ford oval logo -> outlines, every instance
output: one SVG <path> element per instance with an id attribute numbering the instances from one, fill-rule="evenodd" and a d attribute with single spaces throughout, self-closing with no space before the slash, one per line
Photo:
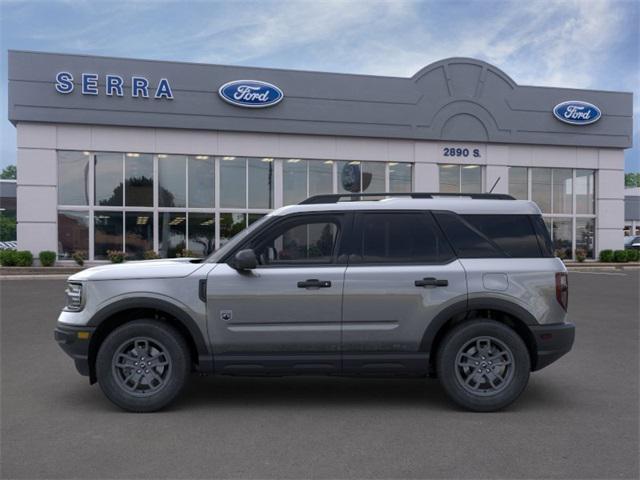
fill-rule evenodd
<path id="1" fill-rule="evenodd" d="M 592 124 L 601 118 L 601 112 L 599 108 L 592 104 L 587 102 L 573 100 L 563 102 L 555 106 L 553 110 L 553 113 L 557 119 L 563 122 L 574 125 L 583 125 Z"/>
<path id="2" fill-rule="evenodd" d="M 226 83 L 220 87 L 218 92 L 221 98 L 227 102 L 240 107 L 257 108 L 262 108 L 272 106 L 278 103 L 283 99 L 284 95 L 281 89 L 272 84 L 266 82 L 255 80 L 237 80 Z"/>

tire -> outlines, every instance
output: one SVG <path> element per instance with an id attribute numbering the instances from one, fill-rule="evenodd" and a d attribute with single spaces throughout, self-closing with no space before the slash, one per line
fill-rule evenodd
<path id="1" fill-rule="evenodd" d="M 122 325 L 109 334 L 100 346 L 96 360 L 96 374 L 99 385 L 108 399 L 122 409 L 139 413 L 157 411 L 169 405 L 178 395 L 184 387 L 191 367 L 189 349 L 183 336 L 171 326 L 159 321 L 147 319 L 140 319 Z"/>
<path id="2" fill-rule="evenodd" d="M 486 412 L 500 410 L 514 402 L 524 390 L 528 382 L 531 366 L 529 352 L 524 342 L 513 329 L 496 321 L 485 319 L 474 319 L 461 324 L 447 333 L 437 353 L 436 366 L 439 380 L 450 399 L 458 405 L 468 410 L 479 412 Z"/>

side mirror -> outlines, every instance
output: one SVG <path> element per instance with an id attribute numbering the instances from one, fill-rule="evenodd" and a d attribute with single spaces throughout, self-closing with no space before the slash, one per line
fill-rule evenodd
<path id="1" fill-rule="evenodd" d="M 232 267 L 239 271 L 256 269 L 257 265 L 257 261 L 255 252 L 251 249 L 245 249 L 239 251 L 235 254 L 234 261 Z"/>

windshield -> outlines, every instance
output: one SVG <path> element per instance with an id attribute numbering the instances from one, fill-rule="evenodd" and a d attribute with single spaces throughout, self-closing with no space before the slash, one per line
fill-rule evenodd
<path id="1" fill-rule="evenodd" d="M 206 258 L 205 262 L 210 263 L 216 263 L 218 262 L 239 244 L 250 234 L 266 222 L 272 217 L 272 214 L 268 214 L 253 223 L 247 228 L 236 234 L 217 250 L 213 252 L 210 256 Z"/>

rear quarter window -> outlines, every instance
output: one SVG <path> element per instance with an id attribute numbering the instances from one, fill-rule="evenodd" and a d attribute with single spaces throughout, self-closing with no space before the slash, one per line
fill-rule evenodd
<path id="1" fill-rule="evenodd" d="M 540 243 L 533 222 L 529 215 L 462 215 L 463 219 L 480 232 L 496 245 L 506 256 L 517 258 L 537 258 L 543 256 Z"/>

